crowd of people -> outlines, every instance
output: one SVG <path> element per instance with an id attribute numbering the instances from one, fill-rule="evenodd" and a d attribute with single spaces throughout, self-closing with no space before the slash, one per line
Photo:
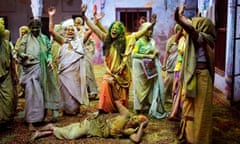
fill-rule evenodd
<path id="1" fill-rule="evenodd" d="M 143 132 L 151 118 L 160 119 L 167 118 L 171 121 L 179 121 L 180 125 L 177 133 L 177 137 L 180 143 L 205 144 L 210 144 L 212 135 L 212 102 L 214 73 L 213 68 L 213 51 L 216 35 L 215 28 L 211 20 L 202 17 L 186 18 L 183 14 L 184 6 L 175 9 L 174 16 L 175 23 L 174 33 L 169 39 L 166 45 L 166 51 L 162 64 L 159 59 L 159 51 L 152 36 L 157 17 L 153 14 L 149 22 L 141 17 L 141 23 L 135 33 L 128 34 L 123 23 L 119 21 L 114 21 L 107 30 L 99 21 L 104 15 L 93 12 L 94 21 L 90 20 L 85 14 L 88 6 L 82 5 L 80 13 L 81 17 L 64 21 L 60 24 L 54 24 L 54 16 L 57 10 L 53 7 L 48 8 L 50 39 L 41 32 L 41 21 L 37 19 L 32 19 L 27 26 L 19 27 L 19 37 L 15 45 L 11 44 L 9 33 L 5 28 L 3 19 L 0 19 L 0 53 L 1 57 L 0 64 L 0 125 L 13 120 L 16 110 L 18 96 L 23 94 L 25 99 L 25 120 L 28 124 L 29 130 L 34 132 L 32 140 L 52 134 L 59 139 L 77 139 L 83 136 L 116 137 L 128 136 L 134 142 L 140 142 Z M 81 112 L 80 105 L 88 105 L 91 99 L 98 100 L 98 111 L 84 121 L 70 124 L 64 127 L 58 127 L 51 123 L 38 130 L 33 124 L 40 122 L 55 122 L 63 115 L 75 116 Z M 106 71 L 103 76 L 100 92 L 99 92 L 94 73 L 92 59 L 95 48 L 95 43 L 91 36 L 93 32 L 103 43 L 104 66 Z M 133 110 L 129 110 L 128 104 L 131 84 L 133 89 Z M 168 112 L 164 107 L 166 98 L 171 99 L 173 108 Z M 119 113 L 119 115 L 108 119 L 103 119 L 102 114 Z M 166 71 L 165 77 L 161 74 Z"/>

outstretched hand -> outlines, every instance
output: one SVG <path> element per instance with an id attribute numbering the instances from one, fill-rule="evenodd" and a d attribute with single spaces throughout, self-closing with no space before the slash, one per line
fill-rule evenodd
<path id="1" fill-rule="evenodd" d="M 178 6 L 175 10 L 174 15 L 174 19 L 178 24 L 179 20 L 179 8 Z"/>
<path id="2" fill-rule="evenodd" d="M 94 21 L 96 21 L 96 22 L 103 18 L 105 14 L 103 13 L 96 14 L 98 13 L 94 14 Z"/>
<path id="3" fill-rule="evenodd" d="M 183 4 L 181 7 L 180 5 L 179 11 L 179 15 L 183 15 L 185 6 Z"/>
<path id="4" fill-rule="evenodd" d="M 183 5 L 179 8 L 178 6 L 176 9 L 174 13 L 174 18 L 177 23 L 179 23 L 180 19 L 180 16 L 182 16 L 184 12 L 184 5 Z"/>
<path id="5" fill-rule="evenodd" d="M 56 13 L 56 8 L 55 7 L 52 7 L 48 8 L 48 13 L 51 17 L 52 16 Z"/>

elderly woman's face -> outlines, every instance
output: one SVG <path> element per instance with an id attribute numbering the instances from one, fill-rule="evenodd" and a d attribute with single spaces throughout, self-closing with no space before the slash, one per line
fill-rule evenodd
<path id="1" fill-rule="evenodd" d="M 25 35 L 27 33 L 27 29 L 21 29 L 21 36 Z"/>
<path id="2" fill-rule="evenodd" d="M 72 26 L 68 26 L 66 29 L 66 37 L 72 39 L 73 39 L 75 34 L 74 29 L 74 27 Z"/>

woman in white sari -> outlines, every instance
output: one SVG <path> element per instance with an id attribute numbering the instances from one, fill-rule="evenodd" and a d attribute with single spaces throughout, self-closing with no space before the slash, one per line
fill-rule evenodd
<path id="1" fill-rule="evenodd" d="M 59 51 L 59 62 L 58 66 L 59 80 L 60 89 L 62 101 L 61 100 L 61 105 L 63 112 L 67 114 L 74 115 L 80 112 L 80 105 L 83 104 L 88 105 L 89 103 L 86 84 L 86 77 L 85 62 L 84 57 L 83 44 L 84 38 L 82 37 L 78 37 L 77 31 L 75 27 L 74 26 L 73 22 L 67 25 L 66 28 L 66 32 L 64 36 L 64 37 L 54 31 L 53 22 L 53 15 L 55 14 L 56 10 L 55 8 L 49 8 L 49 31 L 52 35 L 54 40 L 58 42 L 61 46 L 60 50 Z"/>

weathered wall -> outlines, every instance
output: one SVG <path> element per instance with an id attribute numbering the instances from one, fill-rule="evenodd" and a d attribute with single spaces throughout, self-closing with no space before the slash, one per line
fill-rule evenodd
<path id="1" fill-rule="evenodd" d="M 163 60 L 163 56 L 165 52 L 165 47 L 168 37 L 170 37 L 173 32 L 173 28 L 175 23 L 173 15 L 174 11 L 176 7 L 182 5 L 180 4 L 185 4 L 189 10 L 189 11 L 193 11 L 195 12 L 196 11 L 191 9 L 197 9 L 197 1 L 195 0 L 130 0 L 120 0 L 122 1 L 114 0 L 105 0 L 104 4 L 99 11 L 105 13 L 104 17 L 101 21 L 105 27 L 108 27 L 112 22 L 116 20 L 116 8 L 126 8 L 143 7 L 152 8 L 152 13 L 157 14 L 157 22 L 154 29 L 154 33 L 153 36 L 156 41 L 157 45 L 157 47 L 160 51 L 160 58 L 161 62 Z M 89 15 L 91 15 L 92 5 L 93 7 L 94 0 L 83 0 L 83 3 L 87 3 L 89 12 L 88 10 Z"/>
<path id="2" fill-rule="evenodd" d="M 0 17 L 2 16 L 6 16 L 8 21 L 7 22 L 7 27 L 11 32 L 11 37 L 14 44 L 19 36 L 18 31 L 19 27 L 23 25 L 27 25 L 31 17 L 32 17 L 31 4 L 30 0 L 1 0 L 0 3 Z M 57 13 L 54 19 L 56 23 L 59 23 L 64 20 L 70 18 L 74 15 L 79 15 L 80 11 L 81 4 L 81 0 L 43 0 L 43 6 L 42 17 L 48 18 L 48 14 L 47 11 L 48 7 L 53 6 L 57 7 Z M 44 26 L 47 27 L 49 26 Z"/>
<path id="3" fill-rule="evenodd" d="M 172 34 L 172 29 L 174 25 L 174 22 L 173 13 L 176 6 L 179 6 L 180 1 L 178 0 L 166 0 L 168 1 L 160 0 L 123 0 L 119 1 L 115 0 L 116 1 L 110 0 L 105 0 L 105 4 L 101 11 L 105 13 L 105 15 L 101 22 L 102 22 L 104 26 L 108 27 L 113 21 L 115 21 L 116 14 L 115 12 L 115 8 L 119 7 L 124 8 L 145 7 L 151 7 L 152 9 L 152 13 L 158 14 L 157 15 L 157 22 L 155 26 L 154 31 L 153 37 L 155 38 L 157 44 L 157 48 L 160 50 L 161 54 L 160 58 L 162 60 L 165 50 L 166 41 L 168 37 Z"/>
<path id="4" fill-rule="evenodd" d="M 26 25 L 26 23 L 28 20 L 28 14 L 29 12 L 27 8 L 29 6 L 29 2 L 22 0 L 24 1 L 8 0 L 2 0 L 4 1 L 0 1 L 0 16 L 6 16 L 8 21 L 6 22 L 8 30 L 9 29 L 10 29 L 12 38 L 13 41 L 15 42 L 18 36 L 18 28 L 22 25 Z"/>
<path id="5" fill-rule="evenodd" d="M 190 5 L 190 7 L 196 6 L 197 1 L 193 0 L 120 0 L 122 1 L 116 0 L 83 0 L 83 3 L 87 3 L 89 11 L 88 14 L 91 15 L 91 11 L 94 4 L 100 5 L 101 8 L 97 8 L 99 12 L 105 12 L 105 17 L 101 20 L 104 26 L 108 27 L 112 22 L 116 20 L 116 11 L 115 11 L 117 7 L 127 8 L 136 7 L 152 7 L 152 13 L 157 14 L 157 22 L 155 27 L 153 37 L 156 39 L 157 47 L 161 52 L 160 57 L 161 61 L 162 61 L 165 50 L 166 41 L 173 31 L 172 29 L 175 23 L 174 21 L 173 14 L 176 6 L 180 6 L 180 3 L 185 3 L 186 5 Z M 10 29 L 13 43 L 15 43 L 18 37 L 18 28 L 23 25 L 26 25 L 31 17 L 32 17 L 31 4 L 29 0 L 0 0 L 0 16 L 7 16 L 8 22 L 8 28 Z M 54 5 L 57 9 L 57 13 L 54 19 L 55 23 L 59 23 L 64 20 L 71 18 L 75 15 L 79 15 L 80 8 L 82 1 L 80 0 L 43 0 L 43 12 L 42 17 L 47 18 L 48 16 L 47 12 L 47 8 Z M 45 28 L 48 27 L 44 24 Z"/>

